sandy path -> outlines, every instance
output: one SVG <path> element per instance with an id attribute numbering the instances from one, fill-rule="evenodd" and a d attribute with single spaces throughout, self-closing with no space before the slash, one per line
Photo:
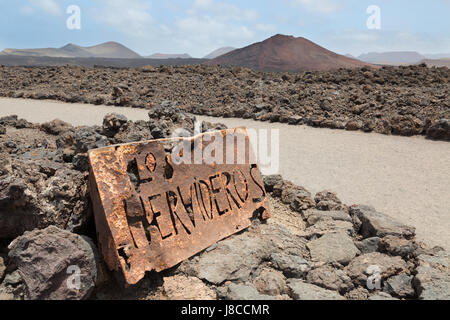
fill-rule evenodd
<path id="1" fill-rule="evenodd" d="M 85 104 L 68 104 L 52 100 L 35 100 L 0 98 L 0 116 L 10 115 L 14 114 L 31 122 L 43 123 L 57 118 L 76 126 L 85 125 L 101 125 L 103 122 L 103 117 L 107 114 L 112 112 L 119 113 L 126 115 L 128 119 L 135 121 L 140 120 L 148 120 L 148 111 L 141 109 L 100 105 L 96 106 Z"/>
<path id="2" fill-rule="evenodd" d="M 418 239 L 450 249 L 450 142 L 428 141 L 421 137 L 404 137 L 326 129 L 256 122 L 249 120 L 200 117 L 205 120 L 226 123 L 229 127 L 246 126 L 250 128 L 280 129 L 280 174 L 313 192 L 329 189 L 337 192 L 340 198 L 347 204 L 359 203 L 373 205 L 380 211 L 390 215 L 405 223 L 417 227 Z M 147 119 L 147 111 L 139 109 L 123 108 L 27 100 L 0 99 L 0 116 L 16 114 L 32 122 L 43 122 L 58 118 L 76 125 L 86 125 L 101 124 L 104 115 L 109 112 L 123 113 L 131 120 Z"/>

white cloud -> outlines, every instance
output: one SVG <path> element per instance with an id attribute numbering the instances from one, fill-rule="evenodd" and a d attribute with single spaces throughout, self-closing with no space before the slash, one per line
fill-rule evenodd
<path id="1" fill-rule="evenodd" d="M 44 11 L 49 14 L 57 16 L 58 15 L 62 15 L 63 11 L 60 5 L 54 0 L 29 0 L 29 4 L 33 7 L 27 6 L 21 7 L 21 11 L 26 14 L 30 14 L 34 12 L 32 7 L 36 8 L 38 8 Z"/>
<path id="2" fill-rule="evenodd" d="M 212 0 L 195 0 L 192 6 L 185 11 L 186 15 L 176 21 L 173 31 L 173 36 L 176 42 L 190 49 L 193 54 L 199 57 L 205 55 L 211 51 L 223 46 L 242 46 L 252 42 L 257 39 L 259 34 L 265 33 L 273 31 L 274 27 L 256 22 L 258 19 L 258 14 L 255 10 L 244 9 L 234 5 L 220 1 Z"/>
<path id="3" fill-rule="evenodd" d="M 326 14 L 334 12 L 340 8 L 341 4 L 339 0 L 291 0 L 291 3 L 295 6 L 300 6 L 304 8 L 309 11 L 314 12 Z"/>
<path id="4" fill-rule="evenodd" d="M 123 33 L 135 37 L 147 37 L 154 28 L 154 22 L 152 17 L 150 14 L 151 5 L 149 1 L 141 0 L 100 0 L 105 4 L 98 13 L 100 21 L 114 27 Z"/>
<path id="5" fill-rule="evenodd" d="M 217 17 L 209 16 L 196 17 L 192 16 L 193 17 L 187 17 L 180 20 L 176 23 L 177 31 L 180 35 L 185 34 L 182 37 L 188 41 L 194 42 L 200 45 L 201 43 L 206 44 L 211 44 L 215 39 L 220 37 L 221 41 L 241 39 L 250 39 L 256 34 L 248 26 L 227 24 L 225 20 L 217 19 Z"/>
<path id="6" fill-rule="evenodd" d="M 194 0 L 187 9 L 174 8 L 179 15 L 169 22 L 158 21 L 156 13 L 152 14 L 150 1 L 144 0 L 100 0 L 102 6 L 98 8 L 96 13 L 100 21 L 114 28 L 127 37 L 127 42 L 142 54 L 147 55 L 157 52 L 172 53 L 188 53 L 196 57 L 201 57 L 220 47 L 227 46 L 239 47 L 262 39 L 274 32 L 275 26 L 258 22 L 258 14 L 255 10 L 247 9 L 226 2 L 222 0 Z M 173 13 L 168 8 L 166 14 Z"/>

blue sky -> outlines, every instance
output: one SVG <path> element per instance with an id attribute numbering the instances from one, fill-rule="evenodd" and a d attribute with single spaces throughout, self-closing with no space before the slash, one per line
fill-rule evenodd
<path id="1" fill-rule="evenodd" d="M 0 0 L 0 49 L 15 48 L 61 47 L 69 42 L 85 46 L 108 41 L 117 41 L 144 55 L 160 52 L 165 53 L 188 53 L 196 57 L 201 57 L 220 47 L 226 46 L 241 47 L 267 38 L 278 33 L 305 37 L 331 50 L 342 54 L 349 53 L 355 55 L 372 51 L 391 51 L 406 50 L 424 53 L 450 53 L 450 0 L 261 0 L 257 1 L 219 0 L 41 0 Z M 78 5 L 81 10 L 81 30 L 68 30 L 65 22 L 69 16 L 66 12 L 68 5 Z M 368 30 L 366 23 L 369 16 L 365 10 L 371 5 L 377 5 L 381 11 L 381 30 Z"/>

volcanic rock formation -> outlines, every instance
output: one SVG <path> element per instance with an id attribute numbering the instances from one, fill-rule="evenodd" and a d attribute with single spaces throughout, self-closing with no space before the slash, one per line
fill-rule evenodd
<path id="1" fill-rule="evenodd" d="M 87 189 L 86 151 L 100 146 L 170 136 L 175 128 L 184 128 L 193 133 L 193 117 L 181 111 L 176 104 L 166 102 L 151 109 L 148 121 L 129 122 L 124 116 L 113 114 L 106 115 L 102 126 L 74 127 L 57 120 L 42 125 L 30 123 L 13 116 L 0 118 L 0 168 L 6 168 L 0 171 L 0 299 L 227 299 L 231 300 L 294 299 L 447 299 L 450 286 L 449 269 L 449 253 L 438 247 L 431 248 L 415 240 L 415 230 L 396 221 L 370 207 L 358 205 L 347 207 L 332 191 L 323 191 L 313 195 L 304 188 L 285 180 L 280 176 L 268 176 L 263 179 L 271 205 L 273 217 L 263 224 L 257 218 L 249 229 L 229 237 L 169 270 L 159 273 L 150 273 L 136 285 L 125 289 L 99 258 L 96 247 L 96 232 L 88 210 L 80 210 L 77 214 L 81 227 L 74 228 L 73 222 L 74 214 L 67 208 L 91 206 L 88 196 L 79 190 Z M 81 290 L 73 290 L 70 271 L 78 268 L 83 276 L 80 283 Z M 372 267 L 377 266 L 381 282 L 372 289 L 367 282 L 373 278 Z M 204 123 L 202 131 L 224 129 L 224 125 Z M 14 220 L 17 232 L 10 232 L 10 218 L 16 216 L 23 218 Z M 77 175 L 67 177 L 66 172 L 79 172 L 77 183 L 68 183 Z M 63 175 L 67 183 L 54 180 Z"/>
<path id="2" fill-rule="evenodd" d="M 262 71 L 294 71 L 317 70 L 329 70 L 343 68 L 354 68 L 368 66 L 369 64 L 337 54 L 322 47 L 302 37 L 297 38 L 278 34 L 264 41 L 236 50 L 205 63 L 211 65 L 236 66 L 247 67 Z"/>

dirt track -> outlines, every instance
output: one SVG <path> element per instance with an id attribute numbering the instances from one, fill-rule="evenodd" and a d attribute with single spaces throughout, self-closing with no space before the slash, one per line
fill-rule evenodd
<path id="1" fill-rule="evenodd" d="M 379 210 L 417 228 L 418 238 L 434 245 L 439 245 L 450 250 L 450 169 L 450 146 L 448 142 L 426 140 L 421 137 L 411 137 L 389 136 L 372 133 L 353 132 L 300 126 L 293 126 L 277 123 L 263 123 L 250 120 L 198 117 L 204 120 L 224 123 L 229 126 L 246 126 L 250 128 L 270 128 L 280 129 L 280 173 L 286 178 L 315 192 L 325 189 L 335 190 L 345 203 L 356 203 L 373 205 Z M 132 120 L 147 119 L 147 112 L 142 109 L 123 108 L 59 103 L 50 101 L 2 99 L 0 101 L 0 116 L 15 114 L 32 122 L 43 122 L 58 118 L 76 125 L 101 124 L 104 115 L 109 112 L 122 113 Z"/>

